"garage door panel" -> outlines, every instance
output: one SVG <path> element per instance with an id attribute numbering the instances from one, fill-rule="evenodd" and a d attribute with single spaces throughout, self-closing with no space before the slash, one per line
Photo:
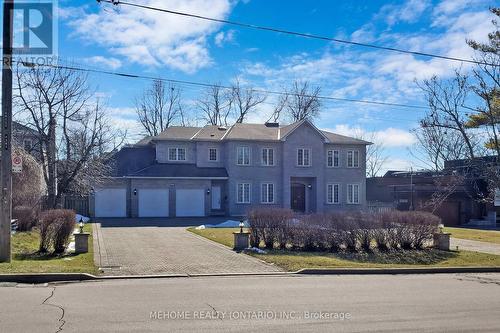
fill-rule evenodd
<path id="1" fill-rule="evenodd" d="M 95 195 L 95 217 L 126 217 L 126 189 L 121 189 L 111 188 L 109 189 L 102 189 L 96 190 Z"/>
<path id="2" fill-rule="evenodd" d="M 138 213 L 139 217 L 169 217 L 169 189 L 139 189 L 138 194 L 139 198 L 138 207 Z"/>
<path id="3" fill-rule="evenodd" d="M 204 189 L 176 189 L 176 216 L 181 217 L 188 217 L 205 216 L 205 193 Z"/>

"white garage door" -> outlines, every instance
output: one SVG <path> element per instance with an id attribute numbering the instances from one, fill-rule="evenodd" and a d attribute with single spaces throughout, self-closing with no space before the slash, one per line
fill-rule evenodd
<path id="1" fill-rule="evenodd" d="M 202 189 L 177 189 L 176 192 L 176 216 L 182 217 L 205 216 L 205 191 Z"/>
<path id="2" fill-rule="evenodd" d="M 138 189 L 138 199 L 139 203 L 138 208 L 138 213 L 139 217 L 169 217 L 169 189 Z"/>
<path id="3" fill-rule="evenodd" d="M 126 217 L 126 189 L 99 189 L 95 191 L 95 217 Z"/>

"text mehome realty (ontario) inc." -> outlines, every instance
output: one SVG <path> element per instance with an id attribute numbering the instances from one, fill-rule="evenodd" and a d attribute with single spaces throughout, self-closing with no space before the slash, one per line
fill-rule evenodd
<path id="1" fill-rule="evenodd" d="M 352 319 L 352 315 L 348 312 L 314 311 L 272 311 L 268 310 L 250 311 L 227 311 L 204 310 L 200 311 L 151 311 L 148 317 L 152 320 L 338 320 L 340 321 Z"/>

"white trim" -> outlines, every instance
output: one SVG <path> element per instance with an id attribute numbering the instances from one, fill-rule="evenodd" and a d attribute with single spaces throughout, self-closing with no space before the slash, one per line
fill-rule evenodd
<path id="1" fill-rule="evenodd" d="M 276 166 L 275 159 L 275 149 L 272 147 L 262 147 L 260 153 L 261 165 L 267 167 L 272 167 Z M 264 149 L 270 150 L 274 153 L 272 153 L 273 157 L 273 164 L 264 164 L 263 157 L 263 155 Z M 268 162 L 269 160 L 269 154 L 268 152 L 267 156 Z"/>
<path id="2" fill-rule="evenodd" d="M 350 184 L 346 184 L 346 203 L 350 205 L 359 205 L 360 203 L 360 194 L 361 184 L 359 183 L 348 183 Z M 350 202 L 349 199 L 349 190 L 348 190 L 350 185 L 352 186 L 356 185 L 358 188 L 358 202 Z M 353 188 L 353 201 L 354 199 L 354 186 Z"/>
<path id="3" fill-rule="evenodd" d="M 216 147 L 210 147 L 210 146 L 207 148 L 208 152 L 208 162 L 219 162 L 219 149 Z M 216 158 L 215 160 L 211 160 L 210 157 L 210 151 L 211 149 L 215 149 L 216 153 Z"/>
<path id="4" fill-rule="evenodd" d="M 203 127 L 199 128 L 199 130 L 188 140 L 193 140 L 204 128 L 205 127 Z"/>
<path id="5" fill-rule="evenodd" d="M 313 124 L 313 123 L 306 119 L 299 121 L 294 128 L 291 129 L 286 135 L 279 139 L 282 141 L 283 141 L 292 133 L 298 128 L 302 125 L 307 122 L 311 127 L 315 130 L 324 138 L 325 142 L 326 143 L 330 143 L 330 141 L 326 135 Z"/>
<path id="6" fill-rule="evenodd" d="M 250 182 L 237 182 L 236 185 L 236 204 L 251 204 L 252 200 L 252 183 Z M 238 193 L 239 189 L 239 185 L 245 185 L 248 184 L 249 186 L 249 193 L 248 202 L 246 201 L 239 201 Z M 244 196 L 244 192 L 243 193 L 243 198 Z M 243 190 L 244 191 L 244 187 Z"/>
<path id="7" fill-rule="evenodd" d="M 339 183 L 327 183 L 326 186 L 326 204 L 331 205 L 338 205 L 340 204 L 341 192 L 341 184 Z M 329 202 L 328 197 L 328 188 L 331 184 L 332 188 L 332 202 Z M 338 188 L 338 198 L 337 196 L 338 201 L 336 203 L 335 200 L 335 186 L 339 187 Z"/>
<path id="8" fill-rule="evenodd" d="M 347 168 L 360 168 L 360 151 L 357 149 L 349 149 L 348 151 L 347 149 L 346 161 L 347 159 L 346 164 Z M 354 164 L 354 158 L 355 152 L 357 152 L 358 158 L 358 164 L 356 167 Z M 352 160 L 352 166 L 349 166 L 349 152 L 351 152 L 353 153 Z"/>
<path id="9" fill-rule="evenodd" d="M 312 150 L 311 148 L 303 147 L 300 147 L 296 148 L 296 154 L 295 158 L 296 166 L 299 167 L 312 167 Z M 309 154 L 308 158 L 309 164 L 307 165 L 299 165 L 298 156 L 298 151 L 301 150 L 308 150 Z M 302 160 L 304 160 L 304 153 L 303 156 Z"/>
<path id="10" fill-rule="evenodd" d="M 167 147 L 167 160 L 171 162 L 177 162 L 181 161 L 182 162 L 187 160 L 187 151 L 185 147 Z M 171 149 L 175 149 L 175 151 L 176 159 L 171 159 L 170 156 L 170 151 Z M 179 159 L 179 152 L 181 149 L 184 150 L 184 159 Z"/>
<path id="11" fill-rule="evenodd" d="M 250 166 L 252 165 L 252 161 L 251 154 L 252 156 L 252 151 L 250 146 L 237 146 L 236 149 L 236 165 L 239 166 Z M 249 163 L 247 164 L 239 164 L 238 161 L 239 158 L 238 153 L 239 148 L 247 148 L 248 150 L 248 159 Z M 244 155 L 243 157 L 243 162 L 244 160 Z"/>
<path id="12" fill-rule="evenodd" d="M 326 154 L 326 167 L 329 168 L 339 168 L 340 166 L 340 150 L 338 149 L 327 149 Z M 328 158 L 329 158 L 328 154 L 331 150 L 332 154 L 332 166 L 328 165 Z M 335 152 L 337 152 L 338 162 L 337 166 L 336 164 L 335 166 Z"/>
<path id="13" fill-rule="evenodd" d="M 275 197 L 276 199 L 276 184 L 273 182 L 269 181 L 265 181 L 260 183 L 260 203 L 263 204 L 275 204 L 276 202 Z M 272 185 L 273 189 L 273 201 L 271 202 L 264 202 L 263 199 L 264 199 L 262 196 L 262 189 L 263 185 L 267 185 Z M 269 187 L 267 186 L 267 192 L 266 194 L 268 198 L 269 196 Z"/>

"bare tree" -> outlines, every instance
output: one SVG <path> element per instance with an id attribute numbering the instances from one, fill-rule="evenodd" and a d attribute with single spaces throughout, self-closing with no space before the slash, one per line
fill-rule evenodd
<path id="1" fill-rule="evenodd" d="M 464 106 L 470 90 L 467 76 L 456 71 L 455 76 L 449 80 L 443 80 L 439 79 L 435 76 L 418 84 L 425 94 L 427 99 L 430 110 L 420 122 L 421 128 L 432 127 L 439 128 L 459 133 L 467 149 L 467 157 L 474 158 L 477 152 L 478 146 L 473 134 L 466 126 L 467 116 L 467 111 Z"/>
<path id="2" fill-rule="evenodd" d="M 382 170 L 388 159 L 386 152 L 385 146 L 380 140 L 376 133 L 372 132 L 368 133 L 360 131 L 355 131 L 353 136 L 359 139 L 367 141 L 373 143 L 366 146 L 366 177 L 377 177 Z"/>
<path id="3" fill-rule="evenodd" d="M 286 106 L 284 110 L 286 111 L 286 115 L 294 122 L 309 118 L 314 118 L 320 113 L 321 103 L 318 97 L 320 94 L 320 87 L 311 88 L 307 81 L 300 82 L 296 80 L 292 85 L 291 89 L 287 91 Z"/>
<path id="4" fill-rule="evenodd" d="M 230 122 L 230 117 L 233 105 L 233 94 L 227 91 L 218 85 L 217 84 L 209 87 L 197 102 L 197 106 L 202 114 L 202 119 L 211 125 L 228 126 Z"/>
<path id="5" fill-rule="evenodd" d="M 278 122 L 282 115 L 283 111 L 286 107 L 288 102 L 288 96 L 289 95 L 285 94 L 279 96 L 277 102 L 269 119 L 268 118 L 268 122 Z"/>
<path id="6" fill-rule="evenodd" d="M 262 103 L 266 100 L 267 96 L 257 93 L 255 90 L 247 88 L 242 88 L 238 79 L 235 84 L 232 88 L 232 98 L 234 105 L 236 115 L 236 123 L 243 123 L 245 119 L 251 111 L 255 109 L 258 105 Z"/>
<path id="7" fill-rule="evenodd" d="M 27 125 L 33 127 L 38 133 L 39 141 L 37 145 L 43 169 L 43 175 L 47 188 L 48 198 L 47 202 L 50 207 L 56 207 L 59 203 L 62 195 L 76 189 L 87 190 L 80 187 L 76 180 L 81 178 L 86 173 L 91 172 L 95 174 L 96 180 L 107 175 L 104 168 L 94 168 L 93 160 L 99 160 L 102 164 L 106 156 L 105 151 L 109 151 L 122 142 L 118 139 L 124 137 L 123 133 L 113 130 L 99 103 L 93 101 L 93 95 L 88 86 L 86 76 L 72 70 L 56 68 L 42 68 L 36 66 L 26 70 L 18 67 L 16 72 L 17 80 L 16 93 L 14 97 L 21 114 L 25 117 Z M 88 179 L 88 183 L 94 180 Z"/>
<path id="8" fill-rule="evenodd" d="M 464 141 L 461 135 L 455 131 L 451 131 L 444 128 L 424 126 L 413 130 L 416 139 L 416 143 L 410 151 L 413 157 L 419 160 L 435 171 L 439 171 L 442 170 L 446 161 L 467 158 L 467 149 Z"/>
<path id="9" fill-rule="evenodd" d="M 184 119 L 183 110 L 181 106 L 181 91 L 173 84 L 167 84 L 161 80 L 154 80 L 149 88 L 145 90 L 141 96 L 135 100 L 136 107 L 136 111 L 139 121 L 147 135 L 152 136 L 156 136 L 175 122 L 180 119 L 182 123 Z"/>

